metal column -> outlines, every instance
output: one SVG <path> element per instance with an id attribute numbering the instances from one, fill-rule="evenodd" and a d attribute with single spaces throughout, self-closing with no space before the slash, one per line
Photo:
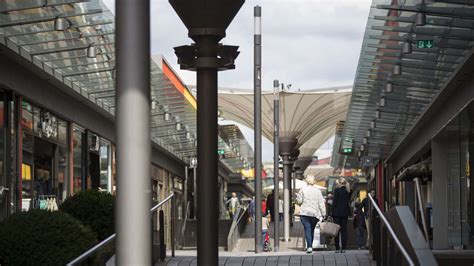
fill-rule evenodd
<path id="1" fill-rule="evenodd" d="M 274 211 L 275 217 L 272 217 L 274 224 L 274 252 L 279 250 L 279 190 L 279 84 L 278 80 L 274 80 Z"/>
<path id="2" fill-rule="evenodd" d="M 290 137 L 279 137 L 279 152 L 282 157 L 283 161 L 283 175 L 284 197 L 284 237 L 283 241 L 290 242 L 290 203 L 291 205 L 290 198 L 290 177 L 292 169 L 292 165 L 293 163 L 291 159 L 291 154 L 293 154 L 295 147 L 297 143 L 297 139 Z"/>
<path id="3" fill-rule="evenodd" d="M 218 70 L 225 70 L 235 68 L 234 62 L 239 53 L 237 46 L 220 45 L 219 41 L 226 36 L 225 31 L 243 4 L 245 0 L 168 0 L 188 30 L 188 35 L 196 44 L 174 47 L 181 69 L 197 70 L 197 99 L 198 103 L 197 114 L 198 162 L 197 177 L 197 245 L 198 265 L 218 265 L 218 212 L 219 208 L 218 187 L 218 169 L 217 142 L 218 129 L 217 120 L 217 110 Z"/>
<path id="4" fill-rule="evenodd" d="M 255 6 L 254 9 L 254 73 L 254 150 L 255 154 L 254 159 L 254 172 L 255 176 L 254 180 L 255 184 L 255 213 L 256 217 L 255 222 L 255 252 L 257 253 L 263 250 L 262 233 L 262 185 L 261 174 L 262 170 L 261 153 L 262 146 L 261 131 L 261 6 Z"/>
<path id="5" fill-rule="evenodd" d="M 291 162 L 288 156 L 282 156 L 283 158 L 283 178 L 284 200 L 284 237 L 283 241 L 288 242 L 290 241 L 290 174 L 291 168 L 290 170 Z"/>
<path id="6" fill-rule="evenodd" d="M 217 68 L 197 68 L 197 98 L 199 104 L 197 110 L 197 133 L 198 143 L 197 156 L 198 160 L 197 179 L 197 206 L 206 206 L 203 208 L 197 208 L 197 238 L 198 260 L 198 265 L 216 265 L 218 257 L 218 220 L 218 175 L 217 138 L 218 133 L 217 120 Z M 197 47 L 198 57 L 202 57 L 217 58 L 217 39 L 211 36 L 202 36 L 196 43 Z"/>
<path id="7" fill-rule="evenodd" d="M 150 213 L 151 203 L 151 183 L 150 179 L 151 171 L 150 100 L 150 5 L 149 0 L 116 0 L 116 49 L 117 71 L 116 113 L 117 159 L 117 194 L 116 215 L 117 244 L 116 251 L 118 265 L 150 265 L 152 261 L 151 246 L 152 241 L 150 230 L 152 226 Z"/>

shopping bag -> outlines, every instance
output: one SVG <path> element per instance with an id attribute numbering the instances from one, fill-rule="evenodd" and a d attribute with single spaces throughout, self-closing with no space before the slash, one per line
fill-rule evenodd
<path id="1" fill-rule="evenodd" d="M 331 217 L 329 217 L 326 221 L 322 221 L 320 224 L 320 233 L 324 235 L 331 236 L 337 236 L 338 233 L 340 229 L 340 225 L 334 223 Z"/>

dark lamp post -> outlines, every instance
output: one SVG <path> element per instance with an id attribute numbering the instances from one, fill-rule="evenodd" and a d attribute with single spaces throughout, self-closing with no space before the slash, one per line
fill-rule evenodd
<path id="1" fill-rule="evenodd" d="M 175 47 L 175 53 L 181 68 L 197 72 L 197 159 L 198 163 L 196 188 L 197 192 L 197 245 L 198 265 L 218 265 L 218 212 L 219 208 L 218 187 L 218 174 L 217 137 L 218 133 L 217 120 L 218 111 L 217 107 L 218 71 L 231 69 L 235 68 L 234 62 L 239 53 L 237 46 L 226 46 L 218 43 L 225 35 L 225 31 L 243 4 L 245 0 L 168 0 L 188 30 L 188 35 L 195 43 L 190 45 Z"/>

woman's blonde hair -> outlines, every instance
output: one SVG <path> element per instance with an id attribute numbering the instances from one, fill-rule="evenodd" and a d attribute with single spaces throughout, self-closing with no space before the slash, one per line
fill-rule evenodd
<path id="1" fill-rule="evenodd" d="M 336 180 L 336 186 L 338 187 L 342 187 L 344 186 L 346 188 L 347 192 L 350 192 L 350 185 L 344 177 L 340 177 L 340 178 Z"/>
<path id="2" fill-rule="evenodd" d="M 316 180 L 314 176 L 312 175 L 307 175 L 305 180 L 307 184 L 312 185 L 314 185 L 316 182 Z"/>

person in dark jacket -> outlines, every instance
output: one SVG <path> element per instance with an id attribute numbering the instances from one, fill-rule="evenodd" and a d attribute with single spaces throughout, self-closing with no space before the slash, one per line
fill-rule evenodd
<path id="1" fill-rule="evenodd" d="M 358 249 L 363 249 L 365 244 L 364 238 L 366 229 L 365 219 L 364 214 L 362 210 L 362 204 L 357 202 L 355 206 L 353 224 L 356 234 L 356 242 Z"/>
<path id="2" fill-rule="evenodd" d="M 336 182 L 336 189 L 334 190 L 334 194 L 332 210 L 332 216 L 335 223 L 340 225 L 341 227 L 339 234 L 335 237 L 336 253 L 344 253 L 346 248 L 347 240 L 347 225 L 348 217 L 350 214 L 350 209 L 349 205 L 350 197 L 350 186 L 344 177 L 340 177 Z"/>

